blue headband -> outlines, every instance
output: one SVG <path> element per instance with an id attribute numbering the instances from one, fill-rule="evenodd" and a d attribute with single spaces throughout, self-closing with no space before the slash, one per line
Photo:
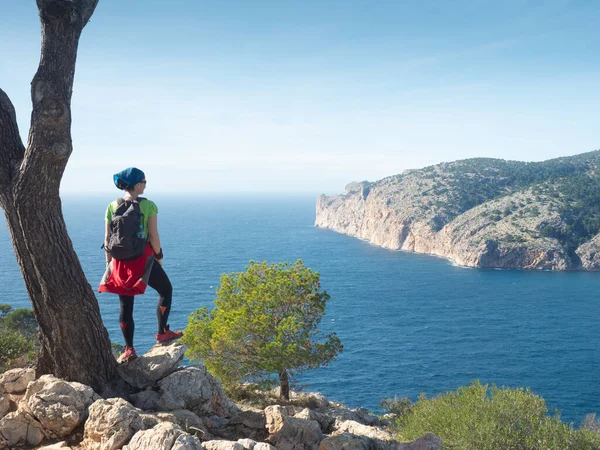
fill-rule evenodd
<path id="1" fill-rule="evenodd" d="M 118 173 L 113 176 L 113 180 L 116 187 L 122 190 L 131 187 L 145 179 L 145 175 L 143 171 L 134 167 L 130 167 Z"/>

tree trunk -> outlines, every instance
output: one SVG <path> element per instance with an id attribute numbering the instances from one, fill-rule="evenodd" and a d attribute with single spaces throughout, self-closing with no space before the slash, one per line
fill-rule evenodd
<path id="1" fill-rule="evenodd" d="M 41 347 L 36 370 L 38 376 L 47 373 L 69 380 L 83 382 L 101 393 L 105 390 L 107 382 L 116 376 L 116 362 L 112 354 L 107 331 L 103 326 L 97 301 L 91 287 L 86 279 L 67 232 L 62 213 L 59 189 L 62 176 L 72 150 L 71 129 L 71 98 L 78 42 L 81 32 L 94 11 L 98 0 L 37 0 L 42 26 L 42 47 L 40 64 L 32 82 L 32 98 L 33 108 L 27 148 L 21 142 L 13 106 L 6 94 L 0 89 L 0 205 L 4 211 L 16 255 L 40 330 Z"/>
<path id="2" fill-rule="evenodd" d="M 279 373 L 280 385 L 280 398 L 284 400 L 289 401 L 289 381 L 288 374 L 286 369 L 284 369 Z"/>

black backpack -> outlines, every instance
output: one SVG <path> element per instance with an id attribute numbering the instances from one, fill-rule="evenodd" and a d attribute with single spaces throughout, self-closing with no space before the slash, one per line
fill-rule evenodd
<path id="1" fill-rule="evenodd" d="M 114 259 L 121 260 L 130 260 L 138 258 L 143 254 L 145 250 L 146 240 L 143 236 L 143 215 L 141 212 L 139 203 L 145 198 L 138 197 L 138 200 L 126 200 L 122 198 L 117 199 L 118 205 L 112 216 L 109 226 L 110 232 L 108 243 L 106 249 Z"/>

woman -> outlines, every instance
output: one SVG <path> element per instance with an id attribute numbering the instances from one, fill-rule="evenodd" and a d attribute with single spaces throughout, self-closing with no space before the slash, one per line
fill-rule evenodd
<path id="1" fill-rule="evenodd" d="M 98 291 L 119 294 L 120 304 L 120 325 L 126 345 L 124 353 L 118 359 L 119 363 L 129 362 L 137 357 L 133 342 L 134 331 L 135 327 L 133 317 L 134 295 L 144 294 L 147 284 L 159 293 L 157 309 L 158 329 L 156 336 L 157 343 L 165 343 L 181 337 L 183 333 L 171 331 L 167 322 L 171 307 L 172 295 L 172 285 L 162 266 L 163 253 L 161 248 L 157 222 L 158 209 L 155 203 L 142 197 L 146 186 L 145 172 L 133 167 L 124 170 L 114 175 L 114 182 L 117 187 L 125 191 L 124 197 L 109 204 L 106 211 L 105 239 L 104 244 L 107 268 Z M 121 243 L 121 238 L 115 239 L 113 235 L 120 233 L 124 227 L 115 224 L 132 212 L 138 228 L 137 238 L 143 240 L 141 244 L 141 255 L 131 259 L 118 259 L 115 241 Z"/>

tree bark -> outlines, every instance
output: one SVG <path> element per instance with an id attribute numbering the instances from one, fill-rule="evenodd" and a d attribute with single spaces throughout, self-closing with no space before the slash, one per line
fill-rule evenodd
<path id="1" fill-rule="evenodd" d="M 38 376 L 47 373 L 69 380 L 82 382 L 103 393 L 108 382 L 116 377 L 116 362 L 112 354 L 108 334 L 102 322 L 96 297 L 84 274 L 67 232 L 62 212 L 59 191 L 61 178 L 72 150 L 71 129 L 71 99 L 77 50 L 80 35 L 92 14 L 99 0 L 37 0 L 42 28 L 42 47 L 39 68 L 33 79 L 31 92 L 33 108 L 27 148 L 23 146 L 19 135 L 14 108 L 6 94 L 0 89 L 0 206 L 4 211 L 16 255 L 40 330 L 40 350 L 36 370 Z"/>
<path id="2" fill-rule="evenodd" d="M 289 401 L 289 393 L 290 389 L 289 384 L 289 379 L 288 374 L 286 369 L 284 369 L 279 373 L 280 385 L 280 398 L 284 400 Z"/>

